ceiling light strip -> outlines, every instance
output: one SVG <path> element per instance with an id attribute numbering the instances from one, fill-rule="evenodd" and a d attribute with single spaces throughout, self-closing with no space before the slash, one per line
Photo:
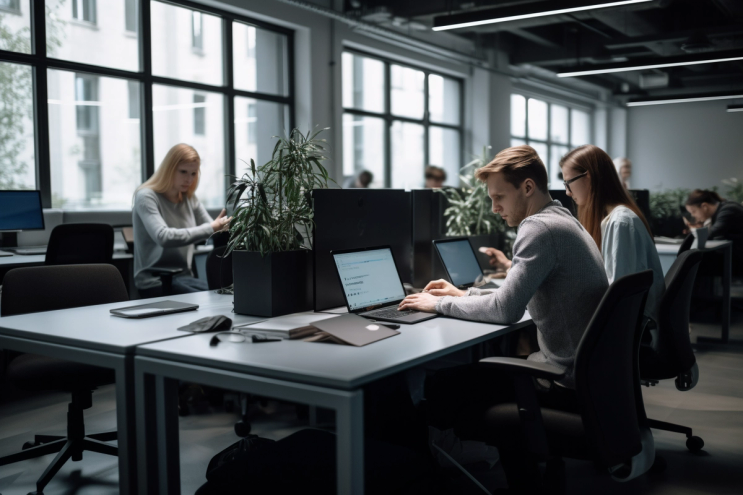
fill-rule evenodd
<path id="1" fill-rule="evenodd" d="M 608 68 L 591 70 L 560 73 L 557 74 L 558 77 L 573 77 L 599 74 L 623 72 L 640 70 L 653 69 L 681 66 L 695 65 L 722 62 L 728 62 L 732 61 L 743 60 L 743 56 L 737 56 L 739 57 L 734 57 L 715 59 L 708 59 L 693 61 L 666 63 L 633 66 L 627 67 Z"/>
<path id="2" fill-rule="evenodd" d="M 443 26 L 433 27 L 433 31 L 440 31 L 464 28 L 490 24 L 520 20 L 538 17 L 563 14 L 575 12 L 627 5 L 648 2 L 654 0 L 623 0 L 614 2 L 567 8 L 541 12 L 510 16 L 499 18 L 494 18 L 455 24 Z"/>
<path id="3" fill-rule="evenodd" d="M 743 94 L 739 94 L 737 95 L 717 96 L 697 97 L 659 100 L 641 101 L 633 101 L 627 102 L 627 106 L 630 107 L 644 106 L 665 104 L 682 103 L 709 101 L 743 98 Z"/>

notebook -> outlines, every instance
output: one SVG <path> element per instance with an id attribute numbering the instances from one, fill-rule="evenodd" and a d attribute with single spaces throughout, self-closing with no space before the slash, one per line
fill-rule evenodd
<path id="1" fill-rule="evenodd" d="M 264 321 L 234 327 L 234 329 L 250 335 L 262 335 L 268 337 L 278 337 L 284 339 L 298 339 L 317 332 L 317 330 L 312 324 L 319 321 L 338 317 L 336 315 L 321 313 L 298 313 L 279 317 L 271 318 Z"/>
<path id="2" fill-rule="evenodd" d="M 143 318 L 195 310 L 199 308 L 198 304 L 186 303 L 170 300 L 166 300 L 148 304 L 111 309 L 110 313 L 115 316 L 126 318 Z"/>
<path id="3" fill-rule="evenodd" d="M 333 337 L 330 340 L 356 346 L 363 346 L 400 334 L 400 332 L 389 328 L 378 322 L 371 322 L 364 318 L 354 314 L 347 314 L 331 319 L 327 319 L 316 322 L 312 325 L 317 329 Z"/>

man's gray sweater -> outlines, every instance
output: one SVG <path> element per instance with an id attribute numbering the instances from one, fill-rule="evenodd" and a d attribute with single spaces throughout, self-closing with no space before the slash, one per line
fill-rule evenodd
<path id="1" fill-rule="evenodd" d="M 566 371 L 566 376 L 558 383 L 574 389 L 573 365 L 578 345 L 588 324 L 608 286 L 608 282 L 601 255 L 594 241 L 576 219 L 557 201 L 552 201 L 539 211 L 521 222 L 513 248 L 512 266 L 502 286 L 494 291 L 470 289 L 465 297 L 444 296 L 437 304 L 436 309 L 438 313 L 459 318 L 503 324 L 518 322 L 527 309 L 536 325 L 540 350 L 530 355 L 530 360 L 552 364 Z"/>

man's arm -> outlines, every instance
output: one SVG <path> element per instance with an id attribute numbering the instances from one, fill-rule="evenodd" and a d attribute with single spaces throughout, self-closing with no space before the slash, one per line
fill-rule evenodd
<path id="1" fill-rule="evenodd" d="M 740 229 L 740 223 L 743 219 L 737 218 L 736 211 L 732 208 L 727 209 L 722 209 L 719 213 L 714 224 L 710 227 L 709 238 L 710 240 L 729 239 L 729 234 L 736 226 Z"/>
<path id="2" fill-rule="evenodd" d="M 555 262 L 554 244 L 550 233 L 541 220 L 526 220 L 521 226 L 514 247 L 514 255 L 511 270 L 500 289 L 478 297 L 442 297 L 436 305 L 436 312 L 446 315 L 471 320 L 505 324 L 519 321 L 523 316 L 527 305 L 539 287 L 553 269 Z"/>

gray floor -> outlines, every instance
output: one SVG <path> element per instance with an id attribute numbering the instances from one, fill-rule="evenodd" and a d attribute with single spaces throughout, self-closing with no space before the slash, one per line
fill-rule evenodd
<path id="1" fill-rule="evenodd" d="M 686 451 L 683 435 L 654 431 L 656 449 L 668 462 L 667 472 L 657 475 L 648 475 L 624 484 L 615 483 L 597 474 L 590 463 L 568 462 L 569 492 L 577 494 L 612 494 L 616 493 L 694 495 L 703 493 L 726 494 L 743 494 L 743 414 L 743 315 L 735 312 L 731 343 L 727 345 L 698 345 L 696 354 L 701 372 L 699 384 L 692 391 L 680 393 L 671 381 L 643 391 L 649 417 L 693 426 L 696 434 L 705 440 L 705 450 L 697 456 Z M 180 420 L 182 493 L 191 494 L 204 482 L 205 466 L 215 453 L 236 440 L 233 430 L 237 415 L 205 406 Z M 67 397 L 63 394 L 28 395 L 3 393 L 0 397 L 0 456 L 12 453 L 36 433 L 59 434 L 64 433 Z M 105 495 L 117 493 L 117 459 L 94 453 L 86 453 L 83 462 L 67 464 L 46 488 L 46 495 Z M 0 494 L 7 495 L 25 494 L 34 489 L 35 480 L 53 457 L 47 457 L 0 467 Z M 278 439 L 306 426 L 307 422 L 296 419 L 293 407 L 281 406 L 271 415 L 254 407 L 254 433 L 270 438 Z M 86 412 L 86 428 L 88 432 L 106 431 L 115 427 L 115 401 L 112 387 L 106 387 L 94 393 L 94 407 Z M 497 468 L 490 473 L 478 476 L 488 488 L 497 487 L 502 477 Z M 719 326 L 694 324 L 693 335 L 719 335 Z M 481 493 L 466 481 L 453 483 L 453 494 Z"/>

